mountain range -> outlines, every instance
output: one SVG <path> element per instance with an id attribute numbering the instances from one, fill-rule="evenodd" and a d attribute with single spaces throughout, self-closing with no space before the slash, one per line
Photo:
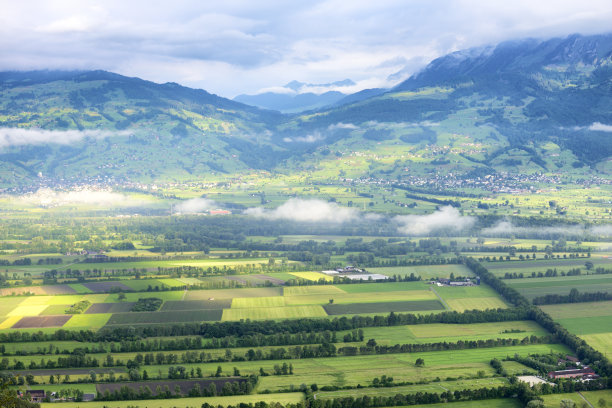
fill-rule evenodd
<path id="1" fill-rule="evenodd" d="M 233 175 L 256 170 L 289 174 L 297 172 L 328 180 L 344 177 L 372 177 L 395 180 L 410 175 L 430 176 L 447 172 L 469 177 L 496 173 L 550 173 L 611 175 L 612 169 L 612 35 L 574 36 L 546 40 L 526 39 L 456 52 L 436 59 L 419 72 L 390 90 L 368 90 L 352 95 L 331 95 L 326 107 L 317 107 L 321 100 L 313 103 L 313 110 L 303 113 L 285 114 L 272 110 L 274 95 L 264 110 L 241 102 L 256 103 L 244 95 L 234 101 L 173 83 L 160 84 L 102 71 L 40 71 L 0 73 L 0 185 L 7 187 L 30 183 L 33 179 L 58 180 L 86 179 L 123 181 L 188 180 Z M 286 86 L 302 89 L 306 84 L 292 83 Z"/>

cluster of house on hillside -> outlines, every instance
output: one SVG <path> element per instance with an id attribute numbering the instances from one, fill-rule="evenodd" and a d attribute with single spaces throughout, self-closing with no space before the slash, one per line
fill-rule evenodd
<path id="1" fill-rule="evenodd" d="M 365 269 L 361 269 L 350 265 L 343 267 L 337 268 L 336 270 L 332 270 L 322 271 L 322 273 L 331 276 L 337 276 L 343 278 L 347 278 L 353 280 L 386 280 L 390 277 L 380 274 L 375 274 L 367 272 Z"/>
<path id="2" fill-rule="evenodd" d="M 548 373 L 548 377 L 554 379 L 561 378 L 565 378 L 580 379 L 584 381 L 588 381 L 599 377 L 592 368 L 589 367 L 582 364 L 578 358 L 567 355 L 564 359 L 558 359 L 558 365 L 575 365 L 577 368 L 563 369 L 565 370 L 552 371 Z"/>
<path id="3" fill-rule="evenodd" d="M 465 278 L 465 280 L 453 280 L 446 278 L 437 278 L 437 280 L 433 280 L 428 283 L 430 284 L 440 286 L 451 286 L 455 287 L 462 286 L 476 286 L 480 285 L 480 277 L 477 277 L 473 280 L 469 278 Z"/>

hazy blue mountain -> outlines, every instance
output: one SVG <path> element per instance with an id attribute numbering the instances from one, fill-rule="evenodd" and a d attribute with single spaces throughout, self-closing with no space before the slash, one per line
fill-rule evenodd
<path id="1" fill-rule="evenodd" d="M 276 110 L 285 113 L 294 113 L 317 109 L 333 105 L 347 96 L 347 94 L 334 90 L 316 93 L 308 90 L 314 88 L 319 89 L 331 89 L 355 85 L 353 81 L 349 79 L 323 84 L 312 84 L 296 81 L 292 81 L 284 86 L 277 92 L 265 92 L 253 95 L 242 94 L 235 97 L 235 101 L 254 106 L 266 109 Z"/>

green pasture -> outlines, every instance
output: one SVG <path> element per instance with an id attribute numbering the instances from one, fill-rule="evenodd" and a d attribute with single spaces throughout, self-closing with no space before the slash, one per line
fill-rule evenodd
<path id="1" fill-rule="evenodd" d="M 436 265 L 416 266 L 394 267 L 388 267 L 368 268 L 368 272 L 382 274 L 388 276 L 398 275 L 403 277 L 412 275 L 419 276 L 423 278 L 449 278 L 452 272 L 456 277 L 461 276 L 471 277 L 475 275 L 464 265 L 456 265 L 452 264 L 450 265 Z"/>
<path id="2" fill-rule="evenodd" d="M 478 379 L 470 379 L 451 381 L 431 382 L 433 383 L 390 387 L 371 387 L 355 389 L 317 392 L 317 399 L 329 399 L 351 397 L 360 397 L 364 396 L 377 397 L 381 396 L 390 397 L 400 394 L 414 394 L 418 392 L 439 393 L 458 390 L 499 387 L 508 385 L 508 379 L 501 377 L 490 377 Z"/>
<path id="3" fill-rule="evenodd" d="M 578 335 L 610 332 L 612 325 L 612 315 L 608 316 L 597 316 L 585 318 L 577 318 L 557 319 L 555 320 L 571 332 Z"/>
<path id="4" fill-rule="evenodd" d="M 340 288 L 340 286 L 344 287 L 348 285 L 315 285 L 313 286 L 289 286 L 283 288 L 283 296 L 313 295 L 327 295 L 344 294 L 348 292 Z"/>
<path id="5" fill-rule="evenodd" d="M 492 399 L 488 400 L 464 401 L 446 403 L 442 403 L 422 405 L 414 405 L 410 408 L 521 408 L 522 404 L 516 399 Z M 406 407 L 397 407 L 400 408 L 408 408 Z"/>
<path id="6" fill-rule="evenodd" d="M 429 284 L 422 282 L 385 282 L 383 283 L 363 283 L 351 284 L 335 285 L 348 293 L 384 292 L 402 291 L 423 290 L 429 290 Z"/>
<path id="7" fill-rule="evenodd" d="M 468 310 L 483 310 L 490 309 L 507 308 L 508 306 L 501 298 L 497 297 L 480 297 L 478 298 L 465 298 L 453 299 L 447 300 L 447 303 L 451 309 L 456 311 L 461 312 Z"/>
<path id="8" fill-rule="evenodd" d="M 187 291 L 185 294 L 184 300 L 204 300 L 227 299 L 249 297 L 261 297 L 282 296 L 282 288 L 276 287 L 267 287 L 265 288 L 248 288 L 226 289 L 200 290 Z"/>
<path id="9" fill-rule="evenodd" d="M 320 295 L 307 295 L 285 296 L 285 303 L 288 305 L 327 304 L 332 298 L 334 304 L 365 303 L 375 303 L 390 302 L 409 301 L 432 300 L 437 300 L 436 296 L 432 291 L 426 290 L 416 290 L 412 291 L 399 291 L 391 292 L 387 291 L 381 292 L 365 292 L 343 293 Z M 375 290 L 377 285 L 373 285 L 371 289 Z"/>
<path id="10" fill-rule="evenodd" d="M 477 371 L 484 371 L 488 377 L 494 374 L 489 362 L 493 358 L 502 359 L 509 355 L 545 354 L 551 352 L 571 353 L 565 346 L 556 344 L 533 345 L 505 347 L 414 353 L 356 356 L 344 357 L 320 358 L 291 360 L 295 375 L 260 377 L 259 391 L 269 389 L 273 391 L 286 389 L 293 385 L 316 383 L 320 386 L 327 385 L 369 385 L 374 378 L 383 375 L 393 376 L 397 382 L 406 381 L 432 380 L 438 377 L 444 380 L 448 377 L 459 378 L 473 378 Z M 230 362 L 198 364 L 182 364 L 188 369 L 200 367 L 206 375 L 215 373 L 219 364 L 224 372 L 231 373 L 235 366 L 244 374 L 258 373 L 260 368 L 270 372 L 278 361 L 246 361 L 244 362 Z M 155 373 L 159 370 L 167 373 L 167 366 L 146 366 L 148 373 Z M 425 367 L 417 367 L 413 364 L 417 358 L 424 358 Z"/>
<path id="11" fill-rule="evenodd" d="M 130 292 L 124 293 L 125 299 L 124 301 L 129 302 L 135 302 L 141 298 L 154 297 L 159 298 L 165 301 L 168 300 L 181 300 L 186 292 L 184 291 L 154 291 L 152 292 Z M 122 301 L 118 299 L 120 294 L 116 293 L 115 294 L 111 294 L 105 299 L 104 303 L 117 303 Z"/>
<path id="12" fill-rule="evenodd" d="M 588 276 L 554 277 L 548 278 L 540 278 L 510 279 L 505 281 L 508 285 L 518 290 L 521 294 L 529 299 L 550 294 L 568 295 L 571 289 L 576 289 L 581 292 L 612 292 L 612 275 L 590 275 Z"/>
<path id="13" fill-rule="evenodd" d="M 285 405 L 291 403 L 295 404 L 303 400 L 305 395 L 297 393 L 278 393 L 265 395 L 257 394 L 234 396 L 195 398 L 186 398 L 161 400 L 115 401 L 75 402 L 59 403 L 45 403 L 41 404 L 41 408 L 141 408 L 187 408 L 200 407 L 203 403 L 208 403 L 214 406 L 220 405 L 224 407 L 231 405 L 236 406 L 241 403 L 255 403 L 260 401 L 264 401 L 269 403 L 276 402 Z"/>
<path id="14" fill-rule="evenodd" d="M 328 315 L 321 306 L 315 305 L 307 305 L 305 306 L 268 307 L 260 307 L 240 309 L 231 308 L 231 309 L 223 309 L 222 321 L 236 321 L 249 319 L 254 320 L 284 319 L 322 317 L 326 317 Z"/>
<path id="15" fill-rule="evenodd" d="M 547 305 L 538 306 L 554 319 L 586 318 L 602 316 L 612 316 L 612 301 L 603 301 L 601 302 L 587 302 L 563 304 Z"/>
<path id="16" fill-rule="evenodd" d="M 233 298 L 231 305 L 231 308 L 237 309 L 242 308 L 281 308 L 285 307 L 285 297 L 281 296 L 274 296 L 270 297 L 257 297 L 237 298 Z"/>
<path id="17" fill-rule="evenodd" d="M 221 320 L 222 310 L 191 310 L 187 311 L 168 311 L 144 312 L 114 313 L 106 324 L 110 326 L 125 325 L 160 324 L 168 324 L 189 322 L 212 321 L 217 321 Z"/>
<path id="18" fill-rule="evenodd" d="M 612 353 L 612 332 L 606 332 L 604 333 L 597 333 L 580 335 L 580 337 L 586 341 L 590 346 L 599 351 L 608 357 L 609 359 L 612 358 L 611 351 Z M 607 329 L 612 330 L 612 327 Z"/>
<path id="19" fill-rule="evenodd" d="M 443 311 L 444 307 L 437 298 L 428 300 L 397 301 L 381 302 L 357 303 L 328 304 L 323 307 L 330 316 L 352 314 L 367 314 L 372 313 L 385 314 L 391 312 L 408 312 L 419 313 L 430 311 Z"/>
<path id="20" fill-rule="evenodd" d="M 476 298 L 499 297 L 499 295 L 491 288 L 488 285 L 482 284 L 478 286 L 444 286 L 440 287 L 436 286 L 432 286 L 435 290 L 444 300 L 470 298 Z"/>
<path id="21" fill-rule="evenodd" d="M 576 407 L 581 407 L 583 403 L 588 402 L 590 406 L 597 407 L 599 406 L 598 401 L 603 398 L 607 403 L 608 407 L 612 402 L 612 390 L 602 390 L 598 391 L 582 391 L 579 395 L 579 393 L 554 394 L 544 395 L 542 397 L 547 408 L 559 408 L 562 400 L 570 400 L 576 403 Z"/>
<path id="22" fill-rule="evenodd" d="M 533 335 L 540 336 L 546 335 L 547 331 L 533 321 L 514 321 L 510 322 L 481 323 L 469 324 L 433 324 L 363 328 L 365 339 L 373 338 L 381 344 L 431 343 L 442 342 L 453 342 L 471 340 L 481 340 L 501 338 L 522 338 Z M 341 339 L 343 335 L 352 331 L 340 332 L 337 338 Z M 520 333 L 503 333 L 512 330 L 520 330 Z"/>
<path id="23" fill-rule="evenodd" d="M 98 314 L 82 314 L 74 315 L 64 324 L 63 328 L 70 328 L 93 329 L 98 329 L 102 327 L 108 322 L 112 315 L 109 313 L 102 313 Z"/>

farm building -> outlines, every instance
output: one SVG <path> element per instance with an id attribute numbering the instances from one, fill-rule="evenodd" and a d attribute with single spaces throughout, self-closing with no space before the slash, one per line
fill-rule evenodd
<path id="1" fill-rule="evenodd" d="M 549 372 L 548 376 L 553 379 L 562 378 L 573 378 L 592 379 L 598 377 L 594 370 L 589 367 L 587 367 L 580 369 L 572 369 L 564 370 Z"/>
<path id="2" fill-rule="evenodd" d="M 30 396 L 32 401 L 35 402 L 42 402 L 45 397 L 45 391 L 43 390 L 28 390 L 27 389 L 26 394 Z"/>

